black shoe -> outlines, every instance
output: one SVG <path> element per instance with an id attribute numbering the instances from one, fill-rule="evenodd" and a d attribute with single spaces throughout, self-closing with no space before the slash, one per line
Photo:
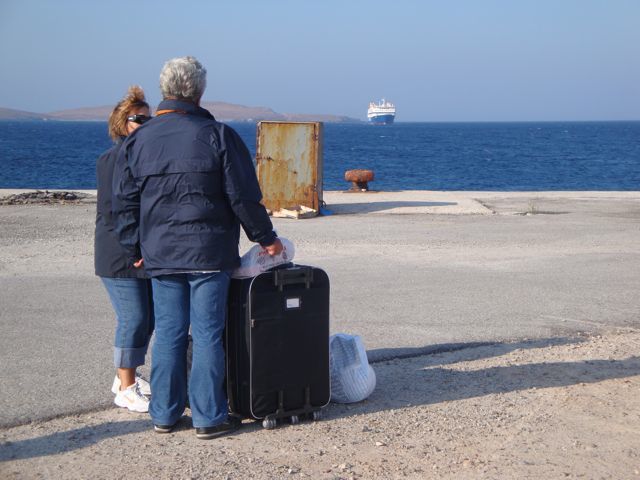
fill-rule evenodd
<path id="1" fill-rule="evenodd" d="M 162 425 L 154 424 L 154 431 L 158 433 L 163 433 L 161 434 L 170 433 L 176 425 Z"/>
<path id="2" fill-rule="evenodd" d="M 196 437 L 200 439 L 206 440 L 218 437 L 231 432 L 235 431 L 239 429 L 241 425 L 241 421 L 234 417 L 229 417 L 226 421 L 221 424 L 215 426 L 209 427 L 196 427 Z"/>

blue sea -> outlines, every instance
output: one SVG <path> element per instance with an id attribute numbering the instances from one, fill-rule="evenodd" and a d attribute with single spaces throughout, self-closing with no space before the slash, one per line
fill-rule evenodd
<path id="1" fill-rule="evenodd" d="M 640 122 L 545 122 L 541 123 L 398 123 L 388 126 L 377 126 L 366 124 L 324 124 L 324 190 L 344 190 L 350 186 L 344 179 L 345 170 L 360 168 L 373 169 L 376 179 L 369 187 L 376 190 L 480 190 L 511 191 L 572 190 L 640 190 Z M 95 159 L 110 146 L 106 122 L 80 122 L 0 121 L 0 188 L 95 189 Z M 255 155 L 256 125 L 251 123 L 231 123 Z"/>

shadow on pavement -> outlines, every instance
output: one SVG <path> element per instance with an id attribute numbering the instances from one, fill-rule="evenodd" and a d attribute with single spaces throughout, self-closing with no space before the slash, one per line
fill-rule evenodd
<path id="1" fill-rule="evenodd" d="M 29 439 L 12 442 L 8 441 L 0 444 L 0 462 L 12 460 L 17 460 L 59 454 L 87 447 L 108 438 L 147 431 L 153 427 L 149 418 L 119 422 L 111 422 L 95 425 L 91 425 L 71 430 L 56 432 L 51 434 Z"/>
<path id="2" fill-rule="evenodd" d="M 150 418 L 145 416 L 145 419 L 109 422 L 95 425 L 88 425 L 77 429 L 62 431 L 38 437 L 16 441 L 7 441 L 0 444 L 0 462 L 27 459 L 60 454 L 89 447 L 106 439 L 144 432 L 149 432 L 154 436 L 158 435 L 152 432 L 153 425 Z M 193 429 L 190 416 L 185 414 L 174 427 L 173 432 Z M 244 423 L 242 430 L 226 435 L 231 436 L 249 433 L 262 428 L 260 422 Z"/>
<path id="3" fill-rule="evenodd" d="M 373 364 L 396 359 L 402 359 L 435 354 L 466 350 L 469 352 L 469 358 L 478 359 L 503 355 L 512 351 L 520 349 L 530 349 L 581 343 L 585 340 L 575 337 L 555 337 L 520 341 L 518 342 L 481 342 L 451 343 L 428 345 L 421 347 L 408 347 L 386 348 L 367 350 L 367 355 L 369 362 Z M 450 360 L 443 358 L 438 361 L 439 364 L 450 363 Z M 490 349 L 477 349 L 477 347 L 484 347 L 490 346 L 494 347 Z M 459 357 L 454 361 L 462 361 Z M 431 363 L 436 359 L 430 359 Z"/>
<path id="4" fill-rule="evenodd" d="M 327 418 L 342 417 L 403 408 L 414 406 L 435 404 L 443 402 L 461 400 L 495 394 L 534 389 L 541 389 L 595 383 L 611 379 L 618 379 L 640 375 L 640 357 L 634 356 L 621 360 L 609 360 L 601 359 L 578 361 L 530 363 L 501 365 L 475 370 L 459 370 L 442 366 L 440 359 L 418 358 L 412 360 L 373 364 L 378 376 L 378 383 L 372 395 L 365 401 L 348 405 L 331 404 L 327 411 Z M 489 355 L 469 355 L 470 360 L 502 354 L 514 349 L 510 345 L 519 346 L 517 344 L 497 345 L 498 351 Z M 466 360 L 457 358 L 451 364 Z M 500 350 L 506 346 L 507 350 Z"/>
<path id="5" fill-rule="evenodd" d="M 374 365 L 378 378 L 378 384 L 372 395 L 366 401 L 345 405 L 332 403 L 325 411 L 325 418 L 330 419 L 466 399 L 494 394 L 595 383 L 611 379 L 618 379 L 640 375 L 640 357 L 634 356 L 621 360 L 609 360 L 601 359 L 577 361 L 529 363 L 500 365 L 472 370 L 459 370 L 442 365 L 498 356 L 517 349 L 544 347 L 582 342 L 580 339 L 556 338 L 512 343 L 492 344 L 493 348 L 470 349 L 451 360 L 422 355 L 400 361 L 397 354 L 392 360 L 381 361 Z M 88 447 L 108 438 L 149 431 L 153 428 L 149 418 L 128 421 L 103 423 L 18 441 L 6 441 L 0 445 L 0 462 L 59 454 Z M 431 347 L 450 352 L 462 349 L 461 345 L 478 345 L 473 344 L 444 344 Z M 260 428 L 259 422 L 247 422 L 237 434 L 247 434 Z M 184 416 L 176 430 L 190 429 L 190 419 Z M 391 354 L 398 350 L 408 355 L 407 349 L 381 349 L 382 354 Z"/>
<path id="6" fill-rule="evenodd" d="M 334 214 L 346 214 L 367 213 L 405 207 L 430 207 L 453 206 L 458 204 L 455 202 L 435 202 L 413 201 L 388 201 L 374 202 L 358 203 L 352 203 L 330 204 L 326 208 Z"/>

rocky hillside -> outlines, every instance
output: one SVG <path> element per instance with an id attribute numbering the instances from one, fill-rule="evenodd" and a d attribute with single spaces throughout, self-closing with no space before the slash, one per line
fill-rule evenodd
<path id="1" fill-rule="evenodd" d="M 48 119 L 48 115 L 12 109 L 4 108 L 0 108 L 0 120 L 44 120 Z"/>
<path id="2" fill-rule="evenodd" d="M 222 102 L 211 102 L 205 101 L 201 105 L 211 112 L 219 121 L 240 121 L 255 122 L 263 120 L 343 122 L 348 123 L 359 122 L 360 120 L 346 116 L 319 114 L 279 113 L 267 107 L 246 106 Z M 36 113 L 0 108 L 0 120 L 54 120 L 77 121 L 106 121 L 113 107 L 109 106 L 88 107 L 56 111 L 48 113 Z"/>
<path id="3" fill-rule="evenodd" d="M 108 106 L 87 107 L 56 111 L 48 113 L 49 118 L 57 120 L 78 121 L 107 121 L 110 113 L 113 109 L 112 105 Z"/>

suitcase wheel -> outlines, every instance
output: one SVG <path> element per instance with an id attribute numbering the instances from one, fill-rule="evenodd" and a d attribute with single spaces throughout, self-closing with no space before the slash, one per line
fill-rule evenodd
<path id="1" fill-rule="evenodd" d="M 290 423 L 293 425 L 295 425 L 299 423 L 299 417 L 296 415 L 294 415 L 290 417 Z"/>
<path id="2" fill-rule="evenodd" d="M 322 414 L 320 410 L 316 410 L 318 411 L 313 411 L 311 415 L 312 420 L 315 421 L 320 420 L 322 416 Z"/>
<path id="3" fill-rule="evenodd" d="M 265 418 L 262 423 L 263 428 L 268 429 L 274 429 L 277 425 L 276 419 L 274 418 Z"/>

